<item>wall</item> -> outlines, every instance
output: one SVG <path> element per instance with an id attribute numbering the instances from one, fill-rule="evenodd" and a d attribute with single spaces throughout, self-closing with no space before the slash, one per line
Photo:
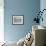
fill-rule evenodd
<path id="1" fill-rule="evenodd" d="M 4 41 L 4 0 L 0 0 L 0 42 Z"/>
<path id="2" fill-rule="evenodd" d="M 43 16 L 43 23 L 41 20 L 40 25 L 41 25 L 46 27 L 46 19 L 45 21 L 46 17 L 46 10 L 43 12 L 42 18 Z M 40 3 L 40 7 L 41 11 L 44 9 L 46 9 L 46 4 L 46 0 L 41 0 Z"/>
<path id="3" fill-rule="evenodd" d="M 17 41 L 21 38 L 25 36 L 30 30 L 31 32 L 33 18 L 37 16 L 36 15 L 35 12 L 39 11 L 40 7 L 40 0 L 5 0 L 4 3 L 5 1 L 4 14 L 4 21 L 5 19 L 4 24 L 4 30 L 5 40 L 10 41 Z M 12 15 L 24 15 L 24 25 L 12 25 Z"/>

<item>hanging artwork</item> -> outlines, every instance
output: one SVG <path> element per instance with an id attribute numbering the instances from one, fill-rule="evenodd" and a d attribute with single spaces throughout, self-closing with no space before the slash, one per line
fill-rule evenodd
<path id="1" fill-rule="evenodd" d="M 22 15 L 13 15 L 12 18 L 12 23 L 16 25 L 20 25 L 24 24 L 24 16 Z"/>

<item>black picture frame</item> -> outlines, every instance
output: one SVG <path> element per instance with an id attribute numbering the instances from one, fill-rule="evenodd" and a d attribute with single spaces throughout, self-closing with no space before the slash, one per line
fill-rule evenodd
<path id="1" fill-rule="evenodd" d="M 24 15 L 13 15 L 12 18 L 12 24 L 15 25 L 24 25 Z"/>

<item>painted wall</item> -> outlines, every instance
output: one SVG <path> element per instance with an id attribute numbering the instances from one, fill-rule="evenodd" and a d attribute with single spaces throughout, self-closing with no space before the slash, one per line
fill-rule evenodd
<path id="1" fill-rule="evenodd" d="M 4 1 L 5 3 L 4 16 L 4 21 L 5 19 L 4 23 L 5 21 L 4 26 L 5 30 L 4 28 L 5 33 L 4 31 L 5 36 L 5 40 L 10 41 L 17 41 L 21 38 L 25 36 L 30 30 L 31 32 L 33 18 L 36 17 L 36 14 L 35 14 L 38 10 L 39 12 L 40 6 L 40 0 L 6 0 Z M 24 25 L 12 25 L 12 15 L 24 15 Z"/>
<path id="2" fill-rule="evenodd" d="M 41 11 L 44 9 L 46 9 L 46 4 L 46 0 L 41 0 L 40 3 L 40 7 Z M 46 19 L 45 21 L 46 17 L 46 10 L 43 12 L 42 18 L 43 16 L 44 21 L 42 22 L 41 20 L 40 25 L 46 26 Z"/>
<path id="3" fill-rule="evenodd" d="M 4 41 L 4 0 L 0 0 L 0 42 Z"/>

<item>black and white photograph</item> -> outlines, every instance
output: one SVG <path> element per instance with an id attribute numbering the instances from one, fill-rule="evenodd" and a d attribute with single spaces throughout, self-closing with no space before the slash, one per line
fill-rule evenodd
<path id="1" fill-rule="evenodd" d="M 21 16 L 17 15 L 13 15 L 12 18 L 12 20 L 13 18 L 12 23 L 16 25 L 20 25 L 24 24 L 24 16 L 23 15 Z"/>

